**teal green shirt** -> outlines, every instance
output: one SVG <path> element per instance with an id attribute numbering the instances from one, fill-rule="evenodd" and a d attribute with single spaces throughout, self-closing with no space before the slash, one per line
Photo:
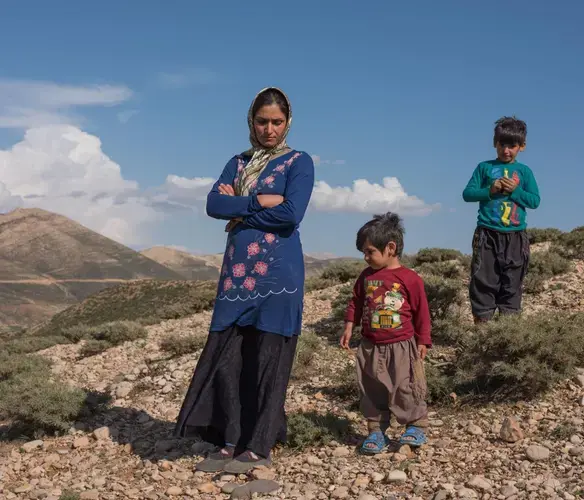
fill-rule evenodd
<path id="1" fill-rule="evenodd" d="M 478 221 L 478 226 L 504 232 L 525 230 L 527 225 L 526 216 L 526 209 L 537 209 L 540 203 L 540 197 L 538 187 L 534 175 L 529 167 L 518 162 L 510 163 L 504 163 L 498 160 L 481 162 L 476 168 L 463 193 L 463 199 L 467 202 L 479 202 Z M 518 187 L 510 194 L 499 193 L 491 195 L 490 188 L 494 181 L 502 177 L 507 177 L 513 179 L 518 183 Z"/>

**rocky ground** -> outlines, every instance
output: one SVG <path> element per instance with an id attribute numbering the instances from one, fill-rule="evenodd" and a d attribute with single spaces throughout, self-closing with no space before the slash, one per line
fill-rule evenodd
<path id="1" fill-rule="evenodd" d="M 58 345 L 41 353 L 55 361 L 54 371 L 75 385 L 114 395 L 113 404 L 104 412 L 89 417 L 61 437 L 26 438 L 0 443 L 0 499 L 115 499 L 250 498 L 254 491 L 270 491 L 263 498 L 318 499 L 444 499 L 455 498 L 510 499 L 574 499 L 584 496 L 584 377 L 566 382 L 539 401 L 519 404 L 463 407 L 454 402 L 448 407 L 432 408 L 429 444 L 416 453 L 406 447 L 393 446 L 388 452 L 371 458 L 358 454 L 356 448 L 365 430 L 355 407 L 339 389 L 339 377 L 354 358 L 322 340 L 318 356 L 319 371 L 291 382 L 287 403 L 287 412 L 312 412 L 332 415 L 331 422 L 349 422 L 354 430 L 345 441 L 299 451 L 283 448 L 276 450 L 272 469 L 257 469 L 249 476 L 212 475 L 193 471 L 202 450 L 200 444 L 172 439 L 173 426 L 198 355 L 188 355 L 172 359 L 159 349 L 159 342 L 169 334 L 205 335 L 211 314 L 203 313 L 185 319 L 169 321 L 148 328 L 148 338 L 111 349 L 102 354 L 80 360 L 76 357 L 81 345 Z M 537 302 L 527 307 L 537 313 L 555 308 L 567 308 L 569 293 L 581 293 L 581 275 L 584 268 L 580 265 L 561 287 L 550 287 Z M 305 316 L 308 330 L 329 316 L 334 290 L 317 292 L 307 297 Z M 571 297 L 572 308 L 582 305 Z M 400 429 L 392 428 L 391 434 L 398 437 Z"/>

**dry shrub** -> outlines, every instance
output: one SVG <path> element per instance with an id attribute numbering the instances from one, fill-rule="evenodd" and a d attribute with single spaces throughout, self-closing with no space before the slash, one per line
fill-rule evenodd
<path id="1" fill-rule="evenodd" d="M 197 335 L 181 336 L 176 334 L 172 334 L 161 340 L 160 345 L 161 350 L 168 353 L 173 357 L 178 357 L 189 354 L 195 353 L 204 348 L 207 340 L 207 335 Z"/>

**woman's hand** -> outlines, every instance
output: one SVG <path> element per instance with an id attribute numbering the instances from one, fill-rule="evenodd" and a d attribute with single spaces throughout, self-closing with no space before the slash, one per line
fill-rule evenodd
<path id="1" fill-rule="evenodd" d="M 284 197 L 280 195 L 268 194 L 260 194 L 256 196 L 262 208 L 272 208 L 284 202 Z"/>
<path id="2" fill-rule="evenodd" d="M 235 196 L 235 192 L 233 186 L 226 184 L 220 184 L 218 188 L 220 194 L 231 196 Z"/>

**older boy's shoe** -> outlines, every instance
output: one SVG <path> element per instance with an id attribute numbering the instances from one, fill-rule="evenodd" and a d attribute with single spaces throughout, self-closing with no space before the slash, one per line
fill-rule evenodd
<path id="1" fill-rule="evenodd" d="M 271 458 L 263 458 L 248 450 L 241 454 L 226 465 L 224 471 L 231 474 L 244 474 L 260 466 L 267 466 L 271 465 Z"/>

